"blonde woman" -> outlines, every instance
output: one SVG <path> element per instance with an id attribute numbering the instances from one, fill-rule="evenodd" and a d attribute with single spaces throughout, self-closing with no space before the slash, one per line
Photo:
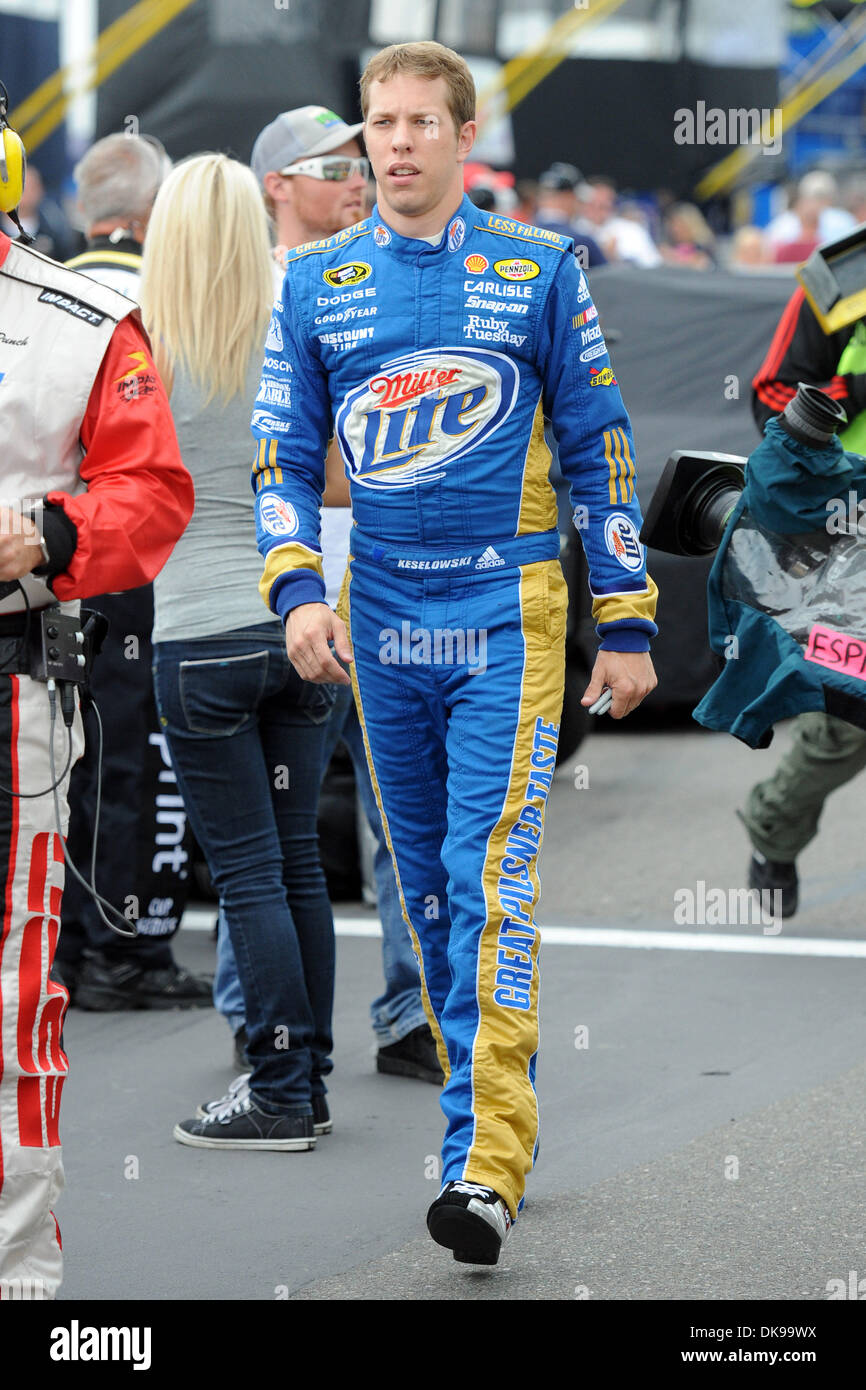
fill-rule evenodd
<path id="1" fill-rule="evenodd" d="M 241 983 L 251 1075 L 173 1131 L 179 1142 L 199 1147 L 290 1150 L 311 1148 L 330 1127 L 323 1077 L 330 1071 L 334 951 L 333 920 L 318 852 L 316 817 L 325 727 L 335 690 L 301 681 L 287 660 L 282 623 L 269 617 L 257 590 L 261 572 L 249 478 L 252 443 L 248 425 L 259 382 L 273 289 L 266 218 L 257 184 L 249 168 L 220 154 L 204 154 L 178 165 L 164 183 L 154 204 L 144 256 L 141 301 L 159 367 L 168 386 L 182 455 L 196 486 L 194 517 L 155 586 L 154 675 L 158 708 L 185 805 L 218 891 Z"/>
<path id="2" fill-rule="evenodd" d="M 702 213 L 694 204 L 680 203 L 671 207 L 665 215 L 663 243 L 661 247 L 662 257 L 669 263 L 703 270 L 715 268 L 717 263 L 714 235 Z"/>

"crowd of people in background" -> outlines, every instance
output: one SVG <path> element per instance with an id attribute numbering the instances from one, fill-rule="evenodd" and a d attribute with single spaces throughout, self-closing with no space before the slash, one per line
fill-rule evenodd
<path id="1" fill-rule="evenodd" d="M 466 190 L 477 206 L 573 237 L 583 268 L 592 269 L 605 263 L 622 262 L 649 268 L 672 264 L 698 270 L 766 271 L 802 263 L 818 245 L 834 239 L 866 220 L 866 170 L 847 173 L 841 180 L 825 169 L 814 169 L 783 188 L 788 207 L 763 226 L 736 221 L 725 231 L 714 230 L 711 221 L 719 222 L 718 209 L 711 219 L 694 203 L 678 200 L 670 190 L 662 189 L 640 194 L 618 188 L 614 180 L 602 174 L 586 176 L 572 162 L 556 161 L 533 180 L 516 180 L 513 174 L 473 161 L 465 166 Z M 37 250 L 64 262 L 85 247 L 77 204 L 66 211 L 61 200 L 48 195 L 37 167 L 28 167 L 27 190 L 19 212 L 26 232 L 34 236 Z M 16 232 L 1 213 L 0 225 L 9 235 Z M 364 216 L 374 200 L 371 186 Z"/>
<path id="2" fill-rule="evenodd" d="M 840 183 L 828 170 L 812 170 L 786 189 L 789 206 L 763 227 L 745 223 L 724 234 L 714 231 L 707 217 L 696 204 L 677 200 L 668 189 L 640 197 L 618 188 L 613 180 L 600 174 L 584 177 L 576 165 L 558 161 L 532 181 L 515 181 L 510 175 L 480 164 L 467 165 L 466 176 L 468 194 L 480 207 L 573 236 L 581 263 L 588 269 L 607 262 L 625 262 L 649 269 L 669 264 L 698 270 L 765 271 L 798 265 L 820 244 L 835 239 L 866 220 L 866 172 L 851 173 Z"/>

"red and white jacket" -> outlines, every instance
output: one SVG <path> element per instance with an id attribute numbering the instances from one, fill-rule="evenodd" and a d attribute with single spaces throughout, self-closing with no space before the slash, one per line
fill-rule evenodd
<path id="1" fill-rule="evenodd" d="M 167 396 L 152 360 L 149 343 L 134 304 L 124 296 L 62 266 L 0 233 L 0 505 L 25 512 L 43 502 L 49 504 L 38 518 L 53 562 L 49 579 L 28 575 L 22 582 L 34 608 L 57 599 L 68 600 L 137 587 L 155 578 L 193 514 L 193 483 L 181 459 Z M 19 611 L 24 605 L 20 590 L 0 601 L 0 613 Z"/>

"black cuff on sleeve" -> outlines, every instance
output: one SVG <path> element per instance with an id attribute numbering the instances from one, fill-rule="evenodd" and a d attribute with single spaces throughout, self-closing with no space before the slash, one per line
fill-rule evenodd
<path id="1" fill-rule="evenodd" d="M 38 518 L 31 513 L 36 524 L 41 526 L 42 536 L 49 555 L 49 560 L 35 568 L 32 573 L 37 576 L 52 579 L 67 568 L 77 546 L 78 535 L 76 526 L 59 505 L 44 500 L 41 513 Z"/>
<path id="2" fill-rule="evenodd" d="M 843 377 L 849 400 L 856 409 L 850 414 L 858 413 L 866 408 L 866 374 L 847 374 Z"/>

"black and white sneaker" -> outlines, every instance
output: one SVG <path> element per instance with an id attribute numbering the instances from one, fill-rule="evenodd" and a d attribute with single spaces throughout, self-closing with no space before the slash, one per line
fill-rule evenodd
<path id="1" fill-rule="evenodd" d="M 454 1259 L 460 1262 L 493 1265 L 497 1263 L 501 1248 L 510 1233 L 513 1222 L 507 1205 L 491 1187 L 464 1181 L 453 1181 L 445 1184 L 427 1213 L 427 1225 L 431 1236 L 439 1244 L 452 1250 Z"/>
<path id="2" fill-rule="evenodd" d="M 313 1095 L 312 1099 L 314 1126 L 314 1131 L 317 1137 L 326 1134 L 330 1134 L 333 1128 L 326 1097 L 322 1095 Z"/>
<path id="3" fill-rule="evenodd" d="M 250 1094 L 250 1080 L 251 1072 L 247 1071 L 238 1076 L 230 1085 L 226 1094 L 218 1100 L 204 1102 L 197 1107 L 196 1118 L 203 1119 L 230 1104 L 237 1098 L 243 1099 Z M 318 1137 L 332 1132 L 332 1123 L 327 1102 L 325 1096 L 315 1095 L 312 1098 L 314 1129 L 314 1134 Z"/>
<path id="4" fill-rule="evenodd" d="M 195 1117 L 175 1125 L 173 1137 L 183 1144 L 194 1147 L 286 1151 L 306 1150 L 316 1147 L 313 1115 L 268 1115 L 257 1107 L 249 1091 L 226 1099 L 202 1118 Z"/>
<path id="5" fill-rule="evenodd" d="M 251 1073 L 248 1069 L 238 1076 L 230 1083 L 227 1093 L 219 1099 L 201 1103 L 196 1110 L 196 1118 L 203 1119 L 230 1104 L 238 1097 L 242 1099 L 248 1095 L 250 1091 L 249 1085 Z"/>

